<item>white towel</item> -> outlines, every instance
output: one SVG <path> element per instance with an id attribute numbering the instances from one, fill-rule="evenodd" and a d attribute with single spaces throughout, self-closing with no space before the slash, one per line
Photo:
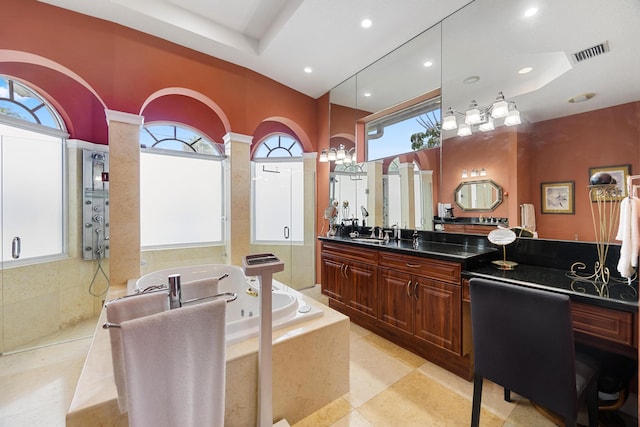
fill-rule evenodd
<path id="1" fill-rule="evenodd" d="M 532 232 L 536 232 L 536 227 L 535 208 L 533 204 L 521 204 L 521 223 L 522 227 Z"/>
<path id="2" fill-rule="evenodd" d="M 224 426 L 226 356 L 225 327 L 226 302 L 222 299 L 177 309 L 125 322 L 121 326 L 127 389 L 129 393 L 129 426 L 134 427 L 189 426 Z"/>
<path id="3" fill-rule="evenodd" d="M 638 265 L 638 257 L 640 253 L 640 200 L 636 196 L 629 198 L 625 198 L 621 201 L 619 225 L 616 240 L 621 240 L 620 257 L 617 266 L 618 271 L 622 277 L 629 278 L 633 276 Z"/>
<path id="4" fill-rule="evenodd" d="M 218 278 L 207 278 L 188 282 L 186 282 L 181 284 L 181 293 L 183 302 L 198 298 L 202 298 L 215 295 L 219 293 L 219 282 Z"/>
<path id="5" fill-rule="evenodd" d="M 111 323 L 118 324 L 137 318 L 169 310 L 168 294 L 164 292 L 144 294 L 114 300 L 106 304 L 106 309 L 107 321 Z M 124 363 L 121 340 L 121 331 L 117 328 L 109 328 L 114 375 L 118 396 L 118 405 L 121 413 L 127 412 L 127 394 L 125 382 Z"/>

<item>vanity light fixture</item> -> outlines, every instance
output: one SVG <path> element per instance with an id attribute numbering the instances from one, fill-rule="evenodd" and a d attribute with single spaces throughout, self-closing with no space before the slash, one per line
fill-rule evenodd
<path id="1" fill-rule="evenodd" d="M 477 129 L 484 132 L 493 130 L 501 124 L 508 126 L 513 126 L 521 123 L 520 113 L 517 109 L 515 102 L 506 100 L 502 92 L 499 92 L 494 102 L 486 107 L 479 107 L 475 100 L 472 101 L 469 107 L 463 114 L 449 107 L 442 119 L 442 130 L 449 130 L 458 129 L 457 136 L 470 136 L 473 132 L 473 127 L 477 125 Z M 459 124 L 456 117 L 456 113 L 464 117 L 464 121 Z M 496 119 L 504 119 L 503 123 L 496 123 Z"/>
<path id="2" fill-rule="evenodd" d="M 468 176 L 468 172 L 465 168 L 462 172 L 461 177 L 463 178 L 467 178 Z"/>
<path id="3" fill-rule="evenodd" d="M 337 164 L 349 164 L 355 162 L 355 147 L 348 150 L 345 148 L 343 144 L 340 144 L 338 149 L 334 148 L 322 149 L 319 158 L 319 162 L 324 163 L 330 162 L 334 162 Z"/>

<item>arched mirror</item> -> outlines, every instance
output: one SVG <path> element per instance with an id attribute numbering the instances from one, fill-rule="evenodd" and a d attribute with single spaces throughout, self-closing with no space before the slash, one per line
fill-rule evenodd
<path id="1" fill-rule="evenodd" d="M 490 180 L 467 181 L 459 184 L 454 193 L 454 199 L 457 206 L 464 211 L 493 211 L 502 201 L 502 188 L 494 182 Z"/>

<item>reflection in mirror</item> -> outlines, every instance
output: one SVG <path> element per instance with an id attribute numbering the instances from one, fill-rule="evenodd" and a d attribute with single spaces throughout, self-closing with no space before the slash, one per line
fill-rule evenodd
<path id="1" fill-rule="evenodd" d="M 500 92 L 520 110 L 522 125 L 497 127 L 484 133 L 474 126 L 471 136 L 459 137 L 456 130 L 442 130 L 442 158 L 440 202 L 450 204 L 463 169 L 486 168 L 487 176 L 505 189 L 505 202 L 496 208 L 497 216 L 508 217 L 512 226 L 522 225 L 520 205 L 534 205 L 537 233 L 540 238 L 591 241 L 595 240 L 588 191 L 589 168 L 630 164 L 631 174 L 640 172 L 640 81 L 635 70 L 640 69 L 640 56 L 635 45 L 640 38 L 640 3 L 628 0 L 603 3 L 597 0 L 537 1 L 538 14 L 524 16 L 531 3 L 524 0 L 497 3 L 490 0 L 477 0 L 442 21 L 442 105 L 445 111 L 450 107 L 464 114 L 474 99 L 480 107 L 490 105 Z M 575 181 L 575 213 L 570 215 L 542 213 L 540 183 Z"/>
<path id="2" fill-rule="evenodd" d="M 367 203 L 367 196 L 366 191 L 368 187 L 368 182 L 367 173 L 363 170 L 362 165 L 352 163 L 348 165 L 336 165 L 334 170 L 330 175 L 330 198 L 334 201 L 338 202 L 338 218 L 337 222 L 352 225 L 358 225 L 365 218 L 361 218 L 361 214 L 368 210 Z"/>
<path id="3" fill-rule="evenodd" d="M 502 188 L 491 180 L 479 180 L 460 183 L 456 189 L 454 195 L 455 203 L 464 211 L 480 211 L 489 212 L 494 210 L 502 201 Z"/>

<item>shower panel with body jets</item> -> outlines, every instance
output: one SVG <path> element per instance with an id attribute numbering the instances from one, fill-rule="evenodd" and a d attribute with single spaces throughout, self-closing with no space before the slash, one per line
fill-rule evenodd
<path id="1" fill-rule="evenodd" d="M 108 153 L 99 151 L 83 150 L 83 224 L 82 228 L 83 260 L 97 260 L 98 264 L 89 287 L 89 292 L 96 296 L 104 294 L 108 288 L 109 279 L 102 265 L 102 260 L 108 257 L 109 253 L 109 191 L 108 168 Z M 94 287 L 97 277 L 101 273 L 108 283 L 102 292 L 95 292 Z"/>

